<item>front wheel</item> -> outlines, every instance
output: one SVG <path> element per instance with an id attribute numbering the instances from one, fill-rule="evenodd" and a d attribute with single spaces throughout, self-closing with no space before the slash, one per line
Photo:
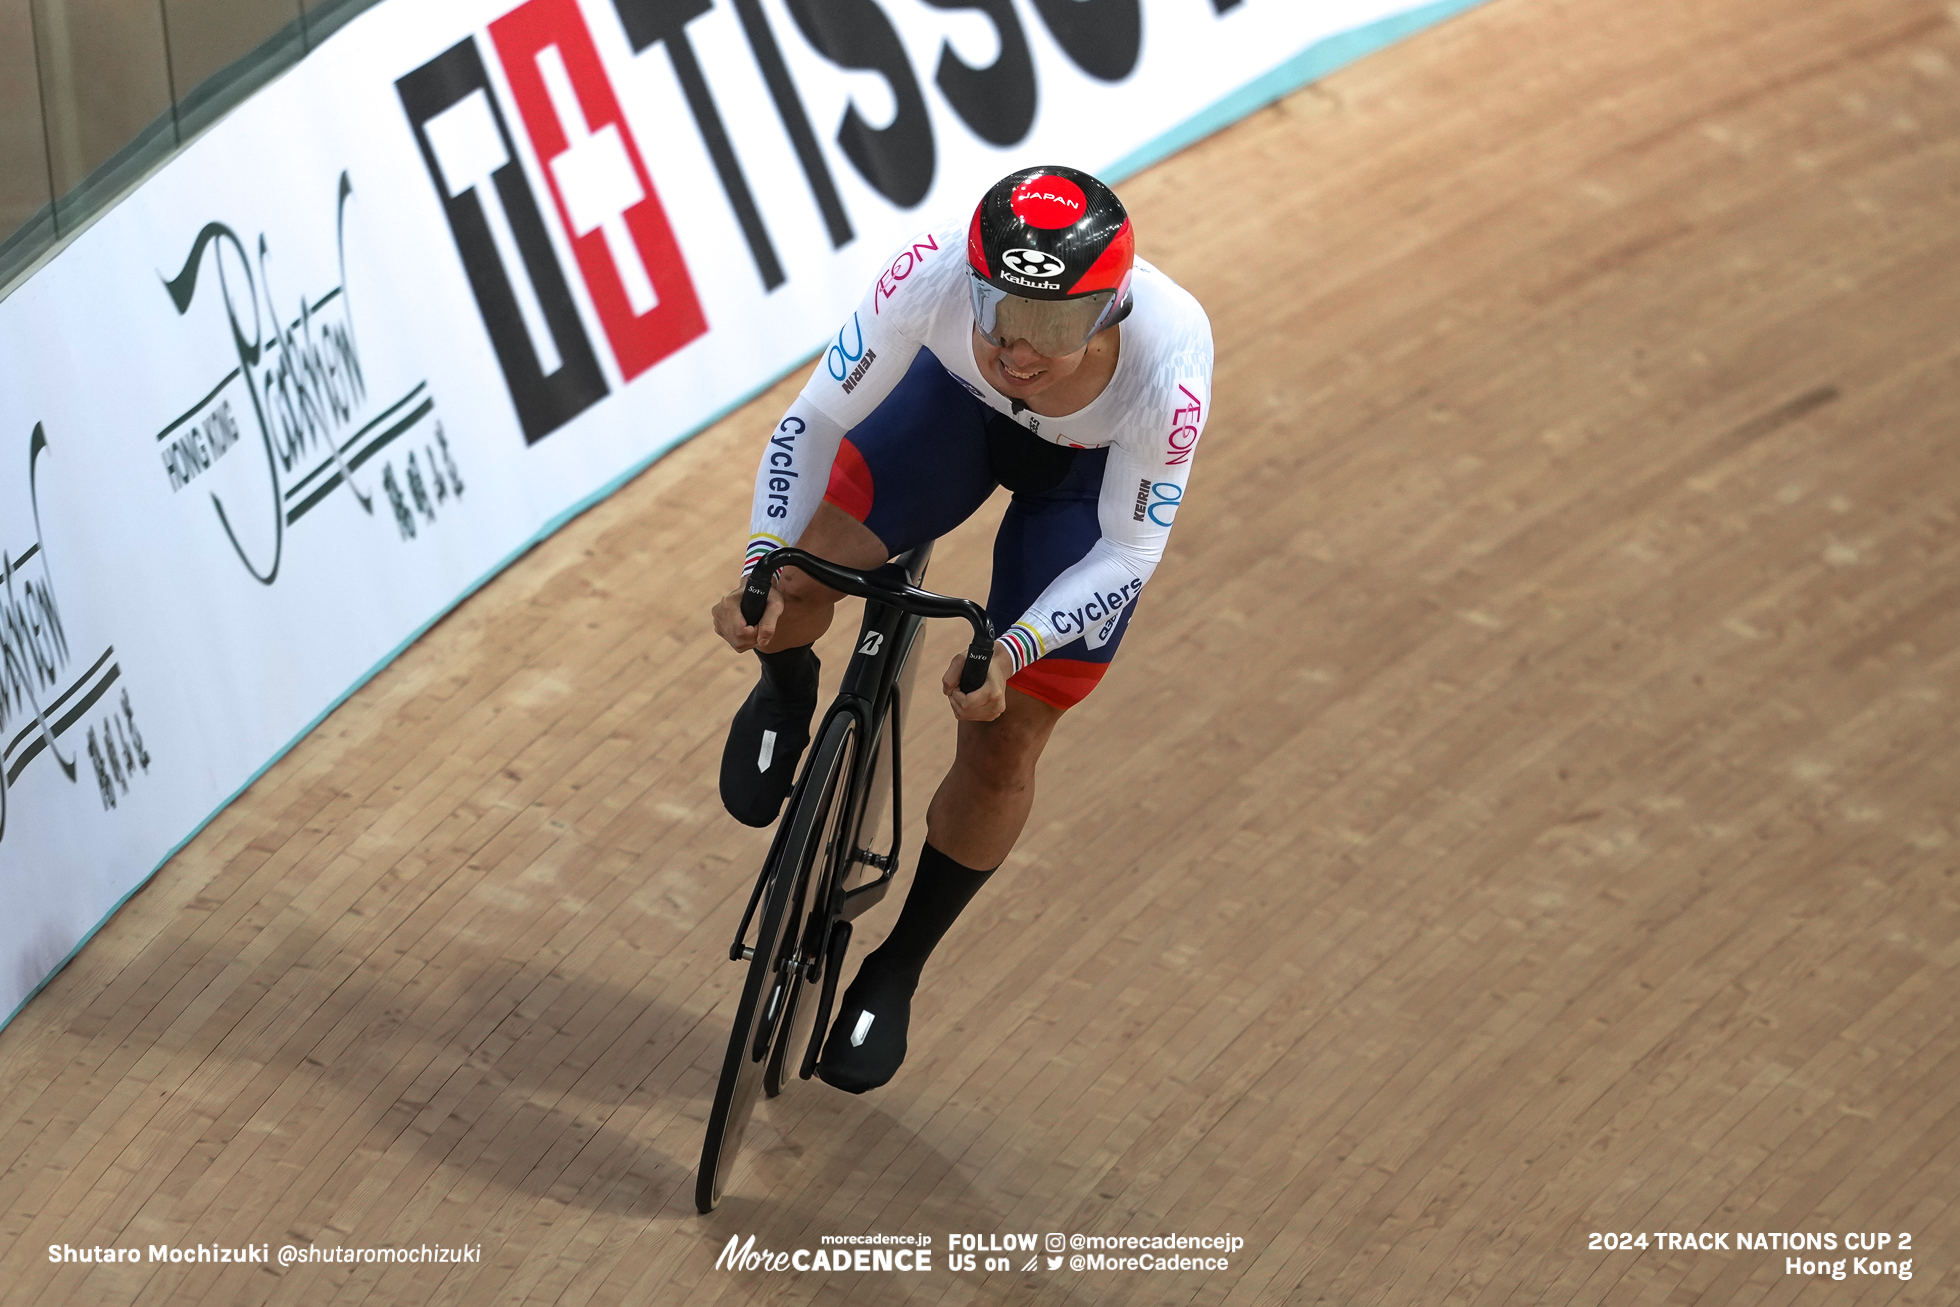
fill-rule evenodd
<path id="1" fill-rule="evenodd" d="M 719 1203 L 754 1108 L 757 1092 L 768 1079 L 771 1096 L 781 1090 L 781 1058 L 771 1050 L 787 1044 L 800 1033 L 794 1017 L 804 967 L 802 918 L 816 860 L 841 823 L 832 815 L 850 799 L 849 777 L 858 738 L 856 719 L 847 713 L 830 719 L 785 819 L 790 826 L 766 881 L 757 933 L 709 1119 L 697 1181 L 696 1208 L 705 1215 Z"/>

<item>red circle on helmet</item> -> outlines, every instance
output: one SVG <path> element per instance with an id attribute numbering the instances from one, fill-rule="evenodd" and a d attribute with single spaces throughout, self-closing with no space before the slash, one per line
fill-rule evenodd
<path id="1" fill-rule="evenodd" d="M 1070 226 L 1086 216 L 1088 200 L 1080 186 L 1067 178 L 1053 174 L 1042 174 L 1027 179 L 1015 187 L 1010 200 L 1010 206 L 1015 215 L 1034 227 L 1053 230 Z"/>

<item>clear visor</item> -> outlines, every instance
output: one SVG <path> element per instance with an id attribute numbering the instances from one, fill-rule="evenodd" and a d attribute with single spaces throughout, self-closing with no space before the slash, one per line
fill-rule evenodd
<path id="1" fill-rule="evenodd" d="M 1113 289 L 1066 300 L 1034 300 L 1006 292 L 976 275 L 970 274 L 975 323 L 982 336 L 997 348 L 1006 348 L 1016 340 L 1025 341 L 1036 353 L 1048 357 L 1065 356 L 1085 347 L 1115 295 Z"/>

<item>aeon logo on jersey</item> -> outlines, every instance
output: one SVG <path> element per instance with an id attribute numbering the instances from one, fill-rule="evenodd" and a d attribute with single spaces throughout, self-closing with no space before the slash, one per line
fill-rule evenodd
<path id="1" fill-rule="evenodd" d="M 1185 402 L 1176 407 L 1172 415 L 1172 426 L 1167 439 L 1165 465 L 1182 465 L 1190 462 L 1195 445 L 1198 441 L 1203 417 L 1203 401 L 1185 382 L 1178 382 L 1178 389 Z"/>
<path id="2" fill-rule="evenodd" d="M 1024 248 L 1006 250 L 1001 257 L 1006 267 L 1026 277 L 1049 280 L 1059 277 L 1067 267 L 1061 259 L 1041 251 Z"/>
<path id="3" fill-rule="evenodd" d="M 672 230 L 575 0 L 530 0 L 490 24 L 489 32 L 567 242 L 621 373 L 628 382 L 706 331 L 705 317 Z M 528 442 L 538 441 L 605 396 L 608 390 L 473 37 L 396 81 L 397 89 L 444 209 Z"/>

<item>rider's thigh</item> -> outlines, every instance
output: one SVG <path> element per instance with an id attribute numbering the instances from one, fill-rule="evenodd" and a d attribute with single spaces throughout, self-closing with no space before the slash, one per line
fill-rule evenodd
<path id="1" fill-rule="evenodd" d="M 827 561 L 862 570 L 876 568 L 890 557 L 883 542 L 868 528 L 828 502 L 820 504 L 811 522 L 798 539 L 797 547 Z M 785 601 L 834 603 L 842 597 L 841 593 L 812 579 L 797 569 L 787 569 L 779 575 Z"/>
<path id="2" fill-rule="evenodd" d="M 978 780 L 1003 788 L 1019 788 L 1030 780 L 1036 764 L 1064 711 L 1025 693 L 1010 690 L 1003 715 L 989 722 L 960 721 L 955 765 L 970 769 Z"/>

